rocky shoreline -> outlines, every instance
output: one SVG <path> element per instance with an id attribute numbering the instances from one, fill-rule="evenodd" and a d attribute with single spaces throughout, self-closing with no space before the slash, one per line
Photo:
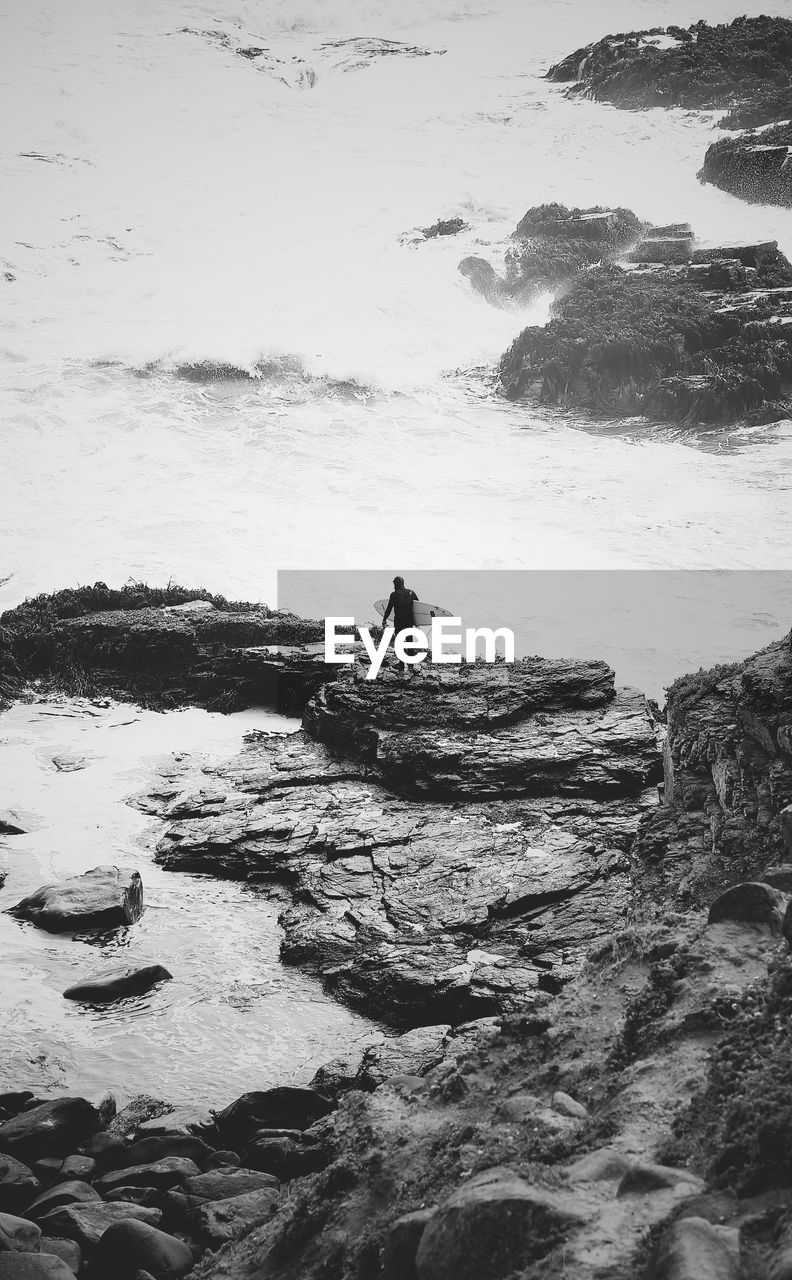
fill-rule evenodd
<path id="1" fill-rule="evenodd" d="M 669 691 L 665 726 L 637 691 L 619 690 L 605 663 L 530 659 L 508 666 L 430 669 L 406 684 L 393 673 L 368 683 L 360 666 L 305 696 L 304 728 L 293 735 L 251 733 L 239 755 L 199 779 L 165 776 L 135 802 L 164 821 L 157 857 L 163 865 L 252 880 L 282 902 L 283 959 L 319 975 L 336 997 L 374 1014 L 393 1029 L 320 1069 L 309 1086 L 251 1092 L 213 1115 L 143 1097 L 116 1115 L 113 1100 L 37 1099 L 23 1088 L 0 1099 L 0 1277 L 63 1280 L 76 1273 L 100 1280 L 244 1277 L 311 1280 L 536 1280 L 573 1274 L 591 1280 L 779 1279 L 788 1263 L 792 1169 L 788 1155 L 788 938 L 792 941 L 792 651 L 787 639 L 732 667 L 682 678 Z M 143 904 L 132 870 L 43 894 L 44 906 L 68 912 L 38 925 L 69 928 L 68 911 L 115 905 L 129 920 Z M 123 663 L 86 642 L 107 624 L 88 615 L 73 622 L 87 675 L 93 660 L 123 686 Z M 214 637 L 231 638 L 240 617 L 210 603 Z M 139 618 L 146 644 L 162 632 L 147 600 Z M 185 687 L 168 640 L 163 648 L 172 692 Z M 41 893 L 14 909 L 32 919 L 42 906 Z M 114 647 L 138 610 L 115 617 Z M 236 635 L 251 662 L 247 620 Z"/>
<path id="2" fill-rule="evenodd" d="M 547 72 L 548 80 L 569 85 L 569 95 L 584 95 L 629 110 L 664 107 L 728 112 L 719 122 L 722 128 L 742 131 L 713 143 L 707 150 L 699 178 L 749 201 L 792 206 L 792 19 L 764 17 L 738 18 L 731 23 L 711 26 L 701 20 L 686 29 L 676 26 L 612 35 L 576 50 Z"/>

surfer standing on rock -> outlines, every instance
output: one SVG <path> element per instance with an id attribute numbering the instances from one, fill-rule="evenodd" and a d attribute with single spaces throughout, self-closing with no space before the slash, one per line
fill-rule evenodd
<path id="1" fill-rule="evenodd" d="M 394 615 L 394 645 L 400 633 L 413 630 L 415 626 L 413 607 L 413 602 L 418 600 L 416 592 L 406 588 L 403 577 L 397 575 L 393 580 L 394 588 L 389 597 L 387 607 L 383 615 L 383 628 L 387 625 L 388 619 L 392 610 Z M 408 664 L 399 662 L 398 665 L 402 667 L 405 677 L 409 675 L 409 669 Z"/>

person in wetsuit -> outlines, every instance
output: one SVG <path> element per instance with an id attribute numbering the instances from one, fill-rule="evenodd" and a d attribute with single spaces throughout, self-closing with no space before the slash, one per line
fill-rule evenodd
<path id="1" fill-rule="evenodd" d="M 414 628 L 413 602 L 418 599 L 415 592 L 405 587 L 403 576 L 398 576 L 393 579 L 394 588 L 389 597 L 388 604 L 383 617 L 383 627 L 387 626 L 389 616 L 393 611 L 394 619 L 393 623 L 395 632 L 394 643 L 400 633 Z M 399 663 L 405 675 L 409 672 L 407 664 Z"/>

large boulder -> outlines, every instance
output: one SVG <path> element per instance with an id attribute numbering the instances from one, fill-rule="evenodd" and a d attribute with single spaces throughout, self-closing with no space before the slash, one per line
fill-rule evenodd
<path id="1" fill-rule="evenodd" d="M 139 1270 L 146 1270 L 157 1280 L 179 1280 L 193 1267 L 193 1255 L 187 1244 L 141 1221 L 117 1222 L 108 1228 L 100 1240 L 92 1258 L 91 1269 L 91 1280 L 133 1280 Z"/>
<path id="2" fill-rule="evenodd" d="M 781 933 L 788 896 L 770 885 L 760 882 L 744 882 L 731 887 L 715 899 L 709 910 L 708 923 L 714 924 L 726 921 L 734 921 L 764 927 L 774 933 Z"/>
<path id="3" fill-rule="evenodd" d="M 281 1086 L 264 1091 L 254 1091 L 242 1095 L 227 1107 L 216 1114 L 215 1121 L 221 1140 L 234 1150 L 242 1149 L 261 1129 L 305 1129 L 331 1112 L 336 1104 L 313 1089 L 290 1086 Z"/>
<path id="4" fill-rule="evenodd" d="M 129 1166 L 140 1165 L 160 1161 L 167 1157 L 178 1157 L 193 1161 L 202 1168 L 212 1154 L 212 1150 L 203 1140 L 196 1136 L 173 1133 L 140 1138 L 126 1150 L 126 1159 L 122 1163 Z"/>
<path id="5" fill-rule="evenodd" d="M 35 1196 L 39 1187 L 39 1182 L 30 1168 L 19 1160 L 7 1155 L 0 1155 L 0 1212 L 15 1214 L 24 1208 Z"/>
<path id="6" fill-rule="evenodd" d="M 83 930 L 106 930 L 133 923 L 139 919 L 143 911 L 143 888 L 140 874 L 134 869 L 102 866 L 54 885 L 43 886 L 8 910 L 17 919 L 27 920 L 50 932 L 65 932 Z"/>
<path id="7" fill-rule="evenodd" d="M 580 1221 L 559 1195 L 531 1186 L 508 1170 L 494 1169 L 478 1175 L 444 1201 L 426 1225 L 417 1250 L 416 1265 L 419 1280 L 500 1280 L 542 1258 L 564 1239 L 566 1230 Z"/>
<path id="8" fill-rule="evenodd" d="M 662 1237 L 654 1274 L 658 1280 L 737 1280 L 741 1275 L 739 1233 L 737 1229 L 714 1225 L 702 1218 L 688 1217 L 675 1222 Z"/>
<path id="9" fill-rule="evenodd" d="M 0 1150 L 14 1156 L 19 1160 L 28 1161 L 55 1154 L 63 1155 L 73 1151 L 87 1141 L 102 1127 L 99 1112 L 84 1098 L 69 1096 L 52 1099 L 21 1113 L 0 1125 Z"/>
<path id="10" fill-rule="evenodd" d="M 172 978 L 172 974 L 161 965 L 156 964 L 137 968 L 129 968 L 114 970 L 95 975 L 69 987 L 63 993 L 64 997 L 71 1000 L 93 1003 L 109 1003 L 133 995 L 143 994 L 157 984 Z"/>

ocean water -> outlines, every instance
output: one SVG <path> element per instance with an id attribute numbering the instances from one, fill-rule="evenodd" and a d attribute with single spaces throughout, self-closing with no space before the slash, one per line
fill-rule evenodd
<path id="1" fill-rule="evenodd" d="M 626 204 L 648 219 L 689 219 L 702 239 L 773 237 L 792 254 L 792 213 L 748 204 L 697 182 L 695 174 L 712 133 L 712 119 L 681 111 L 629 113 L 566 98 L 540 74 L 573 47 L 626 24 L 624 8 L 611 2 L 333 0 L 323 3 L 80 0 L 65 8 L 51 0 L 11 0 L 4 17 L 5 103 L 0 113 L 2 181 L 3 322 L 0 346 L 4 435 L 0 515 L 0 606 L 66 583 L 175 578 L 248 598 L 272 600 L 277 568 L 375 568 L 396 563 L 448 568 L 781 568 L 789 562 L 792 425 L 691 435 L 628 423 L 591 423 L 502 401 L 491 383 L 496 360 L 523 326 L 547 313 L 544 299 L 528 311 L 496 309 L 473 294 L 456 266 L 470 252 L 497 260 L 524 208 L 539 202 Z M 747 4 L 640 0 L 628 12 L 631 26 L 736 16 Z M 415 245 L 404 233 L 447 216 L 462 216 L 471 228 L 462 235 Z"/>
<path id="2" fill-rule="evenodd" d="M 0 7 L 0 291 L 0 610 L 35 592 L 101 579 L 116 586 L 131 578 L 206 586 L 232 597 L 274 602 L 277 570 L 346 570 L 780 570 L 790 567 L 792 423 L 699 434 L 579 418 L 502 401 L 492 377 L 499 357 L 523 326 L 547 316 L 547 298 L 526 309 L 495 309 L 474 294 L 456 267 L 471 252 L 499 262 L 516 221 L 534 203 L 626 205 L 648 220 L 690 220 L 704 242 L 773 237 L 792 255 L 792 212 L 743 203 L 695 180 L 714 119 L 680 111 L 629 113 L 566 98 L 540 77 L 551 63 L 586 41 L 623 28 L 784 10 L 778 0 L 638 0 L 626 9 L 608 0 L 167 0 L 5 0 Z M 52 939 L 0 916 L 4 1071 L 9 1086 L 159 1092 L 219 1102 L 246 1088 L 294 1077 L 366 1031 L 365 1023 L 326 1001 L 317 986 L 278 967 L 276 908 L 240 887 L 161 873 L 151 862 L 153 826 L 123 800 L 152 777 L 162 752 L 232 753 L 249 721 L 150 715 L 61 707 L 56 720 L 37 702 L 0 718 L 0 806 L 21 805 L 37 819 L 31 835 L 0 840 L 0 861 L 10 867 L 3 905 L 53 877 L 131 856 L 144 864 L 150 910 L 109 952 L 175 964 L 175 981 L 130 1010 L 95 1016 L 66 1004 L 59 992 L 102 958 L 88 944 Z M 765 598 L 754 582 L 736 602 L 719 589 L 704 607 L 707 632 L 696 631 L 696 586 L 635 598 L 645 617 L 636 639 L 612 629 L 569 624 L 555 586 L 517 612 L 530 651 L 598 646 L 630 678 L 657 695 L 681 665 L 752 651 L 787 627 L 786 584 L 774 579 Z M 413 229 L 456 215 L 469 224 L 462 235 L 419 244 Z M 85 771 L 57 773 L 51 755 L 92 743 Z M 685 616 L 681 633 L 670 625 L 666 599 Z M 207 946 L 224 935 L 220 970 Z"/>

